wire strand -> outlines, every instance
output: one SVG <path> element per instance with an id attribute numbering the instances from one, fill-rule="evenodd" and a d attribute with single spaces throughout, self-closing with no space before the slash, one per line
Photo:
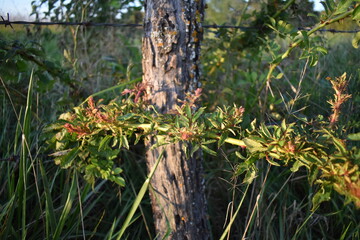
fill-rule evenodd
<path id="1" fill-rule="evenodd" d="M 0 25 L 4 25 L 5 27 L 9 26 L 12 28 L 14 27 L 11 25 L 29 25 L 48 26 L 52 25 L 67 26 L 75 26 L 96 27 L 127 27 L 138 28 L 143 27 L 143 24 L 138 24 L 132 23 L 128 24 L 116 23 L 106 23 L 84 22 L 49 22 L 27 21 L 9 21 L 9 14 L 7 14 L 7 19 L 5 19 L 1 16 L 2 21 L 0 21 Z M 237 26 L 233 25 L 219 25 L 213 24 L 211 25 L 203 25 L 202 28 L 213 29 L 239 29 L 243 31 L 252 31 L 259 30 L 262 28 L 256 27 Z M 356 33 L 360 32 L 360 29 L 348 30 L 324 29 L 319 29 L 318 32 L 342 33 Z M 309 31 L 312 29 L 310 28 L 299 27 L 296 29 L 301 30 Z"/>

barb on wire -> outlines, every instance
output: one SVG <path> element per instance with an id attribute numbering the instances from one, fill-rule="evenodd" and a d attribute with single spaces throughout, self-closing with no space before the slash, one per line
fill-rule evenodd
<path id="1" fill-rule="evenodd" d="M 1 17 L 2 21 L 0 23 L 5 25 L 5 27 L 9 26 L 13 29 L 14 29 L 11 24 L 9 17 L 9 13 L 7 13 L 7 20 L 4 19 L 2 15 Z"/>
<path id="2" fill-rule="evenodd" d="M 141 24 L 131 24 L 109 23 L 105 23 L 83 22 L 47 22 L 25 21 L 10 21 L 9 17 L 9 13 L 7 13 L 7 21 L 1 15 L 2 21 L 0 21 L 0 25 L 4 24 L 5 26 L 9 26 L 13 29 L 12 24 L 25 25 L 39 25 L 48 26 L 52 25 L 71 26 L 97 27 L 131 27 L 135 28 L 144 26 Z M 210 28 L 217 29 L 239 29 L 243 31 L 252 31 L 260 29 L 257 27 L 236 26 L 232 25 L 219 25 L 213 24 L 211 25 L 203 25 L 203 28 L 212 29 Z M 344 33 L 356 33 L 360 32 L 360 29 L 350 30 L 323 29 L 319 29 L 318 32 Z M 309 31 L 312 29 L 308 28 L 299 27 L 298 30 L 302 30 Z"/>

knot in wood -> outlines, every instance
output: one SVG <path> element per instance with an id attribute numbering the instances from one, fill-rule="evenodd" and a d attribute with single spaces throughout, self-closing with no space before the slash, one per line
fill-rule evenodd
<path id="1" fill-rule="evenodd" d="M 170 53 L 177 44 L 178 42 L 179 33 L 178 32 L 178 28 L 175 17 L 171 16 L 167 13 L 166 13 L 161 17 L 159 18 L 155 26 L 155 31 L 153 33 L 154 42 L 158 49 L 158 51 L 161 55 Z"/>

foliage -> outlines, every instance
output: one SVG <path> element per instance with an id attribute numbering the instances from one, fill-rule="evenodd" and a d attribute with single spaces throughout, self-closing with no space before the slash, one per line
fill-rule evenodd
<path id="1" fill-rule="evenodd" d="M 64 168 L 73 168 L 84 174 L 86 180 L 93 184 L 96 178 L 101 178 L 113 181 L 123 186 L 123 179 L 117 175 L 123 170 L 115 167 L 114 161 L 121 147 L 129 150 L 129 142 L 133 139 L 135 144 L 144 136 L 154 136 L 158 139 L 155 147 L 180 141 L 192 142 L 191 151 L 184 149 L 189 156 L 200 148 L 209 154 L 216 155 L 216 151 L 207 146 L 215 141 L 219 149 L 225 142 L 247 149 L 243 152 L 235 152 L 237 156 L 244 161 L 236 166 L 235 176 L 245 173 L 244 182 L 251 183 L 256 176 L 256 160 L 265 159 L 273 166 L 292 166 L 291 170 L 296 173 L 302 165 L 309 170 L 309 181 L 320 185 L 320 190 L 313 197 L 314 210 L 322 202 L 330 199 L 331 189 L 335 190 L 360 207 L 360 175 L 359 169 L 360 151 L 356 148 L 348 150 L 344 142 L 336 136 L 336 131 L 331 130 L 336 124 L 340 111 L 340 105 L 351 96 L 344 94 L 346 83 L 346 74 L 331 81 L 336 92 L 334 100 L 329 101 L 333 108 L 333 114 L 329 123 L 322 121 L 306 121 L 302 124 L 288 123 L 284 121 L 279 125 L 267 126 L 263 123 L 257 128 L 254 121 L 252 127 L 243 131 L 240 125 L 243 117 L 244 108 L 238 106 L 218 108 L 213 112 L 205 113 L 205 107 L 195 108 L 194 101 L 200 97 L 201 89 L 196 90 L 193 95 L 189 95 L 171 114 L 159 114 L 153 106 L 146 106 L 139 98 L 140 90 L 136 91 L 125 90 L 124 93 L 131 93 L 129 97 L 117 103 L 113 102 L 107 105 L 95 104 L 93 98 L 89 98 L 87 107 L 78 107 L 74 109 L 75 113 L 67 113 L 60 118 L 66 123 L 59 123 L 51 128 L 58 131 L 51 142 L 57 149 L 55 163 Z M 358 135 L 350 135 L 354 139 Z"/>
<path id="2" fill-rule="evenodd" d="M 227 235 L 231 238 L 274 239 L 311 239 L 324 238 L 357 239 L 359 235 L 359 215 L 354 206 L 342 203 L 358 202 L 358 177 L 359 153 L 358 149 L 359 115 L 359 56 L 356 51 L 349 50 L 349 46 L 358 44 L 358 36 L 342 34 L 321 34 L 296 31 L 298 26 L 310 29 L 317 22 L 321 23 L 339 16 L 331 14 L 349 1 L 324 1 L 330 5 L 329 11 L 306 16 L 311 7 L 307 1 L 295 1 L 277 17 L 267 12 L 268 7 L 257 1 L 209 1 L 206 16 L 209 24 L 233 24 L 253 26 L 259 16 L 268 33 L 238 30 L 207 30 L 202 52 L 203 80 L 202 106 L 186 109 L 186 105 L 193 106 L 196 94 L 190 97 L 171 113 L 161 115 L 141 101 L 142 85 L 128 90 L 129 98 L 119 97 L 105 105 L 124 88 L 124 84 L 141 81 L 140 30 L 99 29 L 84 27 L 38 29 L 28 28 L 21 31 L 1 31 L 1 76 L 5 83 L 0 86 L 1 111 L 0 126 L 0 169 L 0 238 L 53 239 L 78 238 L 95 239 L 113 239 L 120 236 L 116 229 L 128 228 L 123 237 L 130 239 L 155 239 L 149 198 L 141 187 L 146 185 L 147 179 L 143 155 L 142 137 L 157 135 L 164 145 L 174 141 L 189 141 L 205 152 L 206 184 L 213 238 Z M 110 1 L 62 1 L 72 7 L 73 15 L 51 4 L 49 14 L 54 17 L 54 10 L 59 11 L 58 20 L 103 21 L 139 22 L 143 13 L 135 8 L 126 12 L 127 7 L 110 6 L 112 19 L 89 2 L 108 10 Z M 341 112 L 328 119 L 337 110 L 335 96 L 330 100 L 329 95 L 331 84 L 325 76 L 341 76 L 330 80 L 336 83 L 346 78 L 340 74 L 347 72 L 348 91 L 353 97 L 341 105 Z M 62 115 L 60 121 L 40 135 L 40 130 L 60 112 L 67 111 L 84 97 L 108 86 L 115 86 L 92 95 L 106 98 L 90 106 L 88 99 L 73 111 Z M 259 89 L 267 80 L 269 63 L 288 50 L 291 40 L 303 40 L 275 69 L 268 84 L 259 94 Z M 358 4 L 352 15 L 322 27 L 351 30 L 358 22 Z M 44 142 L 53 131 L 58 132 L 50 141 L 51 147 L 60 149 L 58 153 L 48 156 L 49 150 Z M 87 180 L 93 181 L 92 189 L 73 169 L 90 175 Z M 267 1 L 275 7 L 274 13 L 290 1 Z M 242 108 L 233 106 L 233 102 L 245 107 L 247 114 L 234 118 L 235 111 L 242 112 Z M 216 3 L 221 10 L 223 19 L 216 19 L 216 11 L 209 13 Z M 255 38 L 258 45 L 244 47 L 242 39 L 253 44 Z M 71 156 L 66 150 L 78 148 L 78 155 Z M 54 157 L 61 166 L 67 167 L 66 172 L 52 163 Z M 86 172 L 86 167 L 89 163 L 96 167 Z M 125 217 L 134 214 L 130 222 L 125 222 Z M 316 204 L 321 202 L 321 207 L 311 212 Z M 333 105 L 329 108 L 324 99 L 328 99 Z M 306 67 L 312 62 L 317 64 L 311 68 Z M 102 181 L 103 176 L 114 180 Z M 331 118 L 337 122 L 330 127 Z M 80 151 L 88 151 L 88 158 Z M 225 232 L 222 223 L 228 224 Z M 54 1 L 42 1 L 43 5 Z M 29 81 L 33 67 L 31 86 Z M 99 160 L 90 163 L 96 156 Z M 354 9 L 352 4 L 346 10 Z M 123 138 L 119 137 L 121 127 Z M 255 117 L 259 121 L 251 123 Z M 127 184 L 120 189 L 119 184 Z"/>
<path id="3" fill-rule="evenodd" d="M 60 78 L 66 83 L 70 83 L 70 78 L 67 74 L 66 71 L 55 63 L 46 59 L 44 50 L 42 48 L 38 43 L 34 42 L 29 42 L 25 43 L 18 41 L 9 41 L 4 39 L 0 39 L 0 47 L 1 54 L 0 58 L 3 76 L 11 79 L 16 77 L 13 76 L 21 72 L 28 72 L 33 66 L 30 65 L 29 62 L 34 64 L 36 66 L 40 69 L 35 73 L 39 78 L 38 86 L 38 90 L 41 92 L 49 91 L 52 87 L 55 82 L 55 78 Z"/>

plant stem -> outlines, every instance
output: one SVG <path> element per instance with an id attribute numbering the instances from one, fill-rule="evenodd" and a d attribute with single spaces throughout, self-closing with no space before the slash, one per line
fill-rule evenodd
<path id="1" fill-rule="evenodd" d="M 234 138 L 229 137 L 225 139 L 225 142 L 230 144 L 242 147 L 246 147 L 245 143 L 242 140 Z M 151 128 L 151 124 L 129 124 L 128 127 L 133 128 L 137 128 L 141 129 L 148 130 Z M 153 128 L 158 131 L 163 132 L 167 132 L 170 128 L 171 127 L 160 126 L 156 126 L 156 124 Z M 220 139 L 220 136 L 219 136 L 214 133 L 208 133 L 204 136 L 213 139 Z"/>
<path id="2" fill-rule="evenodd" d="M 281 14 L 281 13 L 291 6 L 291 4 L 292 4 L 296 1 L 294 0 L 289 0 L 284 6 L 284 7 L 279 10 L 271 17 L 276 18 Z"/>

